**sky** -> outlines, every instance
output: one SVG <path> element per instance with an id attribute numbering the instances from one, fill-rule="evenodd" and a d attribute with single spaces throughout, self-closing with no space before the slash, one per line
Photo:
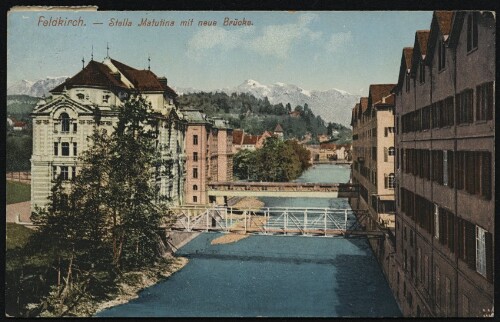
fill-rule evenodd
<path id="1" fill-rule="evenodd" d="M 32 81 L 48 77 L 73 76 L 82 68 L 82 58 L 87 65 L 93 51 L 93 59 L 100 62 L 106 57 L 109 44 L 109 56 L 130 66 L 140 69 L 148 68 L 148 57 L 150 57 L 150 68 L 156 75 L 167 77 L 170 85 L 183 88 L 188 87 L 203 90 L 211 90 L 237 86 L 247 79 L 253 79 L 263 84 L 288 83 L 312 90 L 342 89 L 356 95 L 366 95 L 370 84 L 383 83 L 397 83 L 402 47 L 413 46 L 415 31 L 430 28 L 432 12 L 414 11 L 257 11 L 205 12 L 187 11 L 138 11 L 78 12 L 70 11 L 32 12 L 9 12 L 7 23 L 7 87 L 24 79 Z M 64 21 L 68 19 L 82 19 L 84 26 L 46 26 L 42 24 L 60 18 Z M 144 19 L 175 22 L 173 26 L 138 26 Z M 250 21 L 252 25 L 223 26 L 226 18 L 231 21 Z M 133 26 L 109 26 L 113 20 L 123 22 L 126 18 Z M 181 21 L 193 19 L 191 26 L 181 26 Z M 212 26 L 198 26 L 200 21 L 212 22 Z"/>

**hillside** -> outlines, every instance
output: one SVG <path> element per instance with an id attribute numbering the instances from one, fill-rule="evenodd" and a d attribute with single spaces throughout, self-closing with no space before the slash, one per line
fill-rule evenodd
<path id="1" fill-rule="evenodd" d="M 28 117 L 28 114 L 31 113 L 37 102 L 38 102 L 39 98 L 26 95 L 7 95 L 7 115 L 11 115 L 17 117 L 15 118 L 22 119 Z"/>
<path id="2" fill-rule="evenodd" d="M 178 99 L 180 109 L 193 108 L 201 110 L 211 117 L 221 117 L 229 121 L 230 125 L 234 128 L 241 128 L 251 134 L 261 134 L 264 130 L 273 131 L 277 124 L 281 124 L 285 133 L 285 137 L 302 139 L 307 133 L 311 133 L 314 139 L 320 134 L 327 134 L 328 130 L 332 131 L 336 130 L 334 139 L 340 143 L 351 142 L 352 133 L 350 129 L 340 124 L 325 122 L 321 116 L 317 115 L 309 108 L 308 104 L 292 106 L 291 104 L 271 104 L 267 98 L 260 99 L 251 94 L 245 93 L 234 93 L 230 95 L 220 92 L 213 93 L 200 92 L 181 95 Z"/>
<path id="3" fill-rule="evenodd" d="M 290 103 L 292 107 L 299 105 L 304 106 L 306 103 L 315 115 L 319 115 L 327 122 L 339 123 L 345 126 L 349 127 L 352 107 L 359 101 L 360 96 L 351 94 L 345 91 L 334 88 L 322 91 L 318 90 L 308 90 L 292 84 L 287 84 L 279 82 L 274 84 L 268 85 L 262 84 L 255 80 L 248 79 L 236 87 L 214 90 L 211 92 L 222 92 L 230 95 L 233 93 L 247 93 L 261 99 L 267 98 L 271 104 L 285 104 Z M 192 88 L 174 88 L 180 94 L 200 92 Z"/>

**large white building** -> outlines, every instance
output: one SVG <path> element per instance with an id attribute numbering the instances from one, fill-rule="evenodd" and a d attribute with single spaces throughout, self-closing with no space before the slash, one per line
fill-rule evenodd
<path id="1" fill-rule="evenodd" d="M 61 175 L 64 180 L 70 180 L 77 174 L 79 165 L 78 156 L 91 144 L 87 139 L 96 127 L 112 132 L 118 121 L 117 113 L 124 100 L 133 93 L 139 92 L 151 103 L 157 123 L 158 135 L 156 139 L 156 145 L 169 165 L 165 175 L 156 179 L 162 194 L 169 197 L 173 204 L 183 203 L 185 172 L 185 139 L 186 123 L 173 103 L 177 94 L 168 86 L 166 77 L 158 77 L 149 70 L 138 70 L 108 57 L 101 63 L 92 60 L 78 73 L 50 91 L 51 96 L 40 101 L 32 112 L 33 124 L 33 153 L 31 161 L 32 168 L 31 203 L 32 211 L 36 205 L 42 207 L 47 204 L 54 178 Z"/>

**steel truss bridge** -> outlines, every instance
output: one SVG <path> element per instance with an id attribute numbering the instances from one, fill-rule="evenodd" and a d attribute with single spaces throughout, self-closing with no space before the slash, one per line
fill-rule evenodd
<path id="1" fill-rule="evenodd" d="M 361 225 L 369 214 L 365 211 L 356 211 L 356 216 L 352 209 L 319 208 L 279 207 L 256 209 L 240 209 L 214 205 L 212 206 L 184 206 L 172 208 L 168 217 L 174 224 L 169 228 L 176 231 L 217 231 L 230 233 L 276 235 L 336 236 L 353 236 L 357 235 L 384 236 L 384 231 L 365 231 Z"/>
<path id="2" fill-rule="evenodd" d="M 297 197 L 304 198 L 308 197 L 317 198 L 344 198 L 357 197 L 359 188 L 357 184 L 345 183 L 335 183 L 331 184 L 323 183 L 278 182 L 210 182 L 208 185 L 208 195 L 216 197 L 226 197 L 230 196 L 249 197 Z"/>

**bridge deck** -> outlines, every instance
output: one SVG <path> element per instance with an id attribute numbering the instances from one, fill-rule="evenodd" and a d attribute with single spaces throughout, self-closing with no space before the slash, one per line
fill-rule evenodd
<path id="1" fill-rule="evenodd" d="M 289 182 L 212 182 L 208 184 L 208 195 L 213 196 L 256 196 L 279 197 L 296 197 L 327 198 L 343 198 L 356 197 L 358 193 L 358 185 L 347 183 L 334 183 L 330 184 L 324 183 L 311 183 Z"/>

